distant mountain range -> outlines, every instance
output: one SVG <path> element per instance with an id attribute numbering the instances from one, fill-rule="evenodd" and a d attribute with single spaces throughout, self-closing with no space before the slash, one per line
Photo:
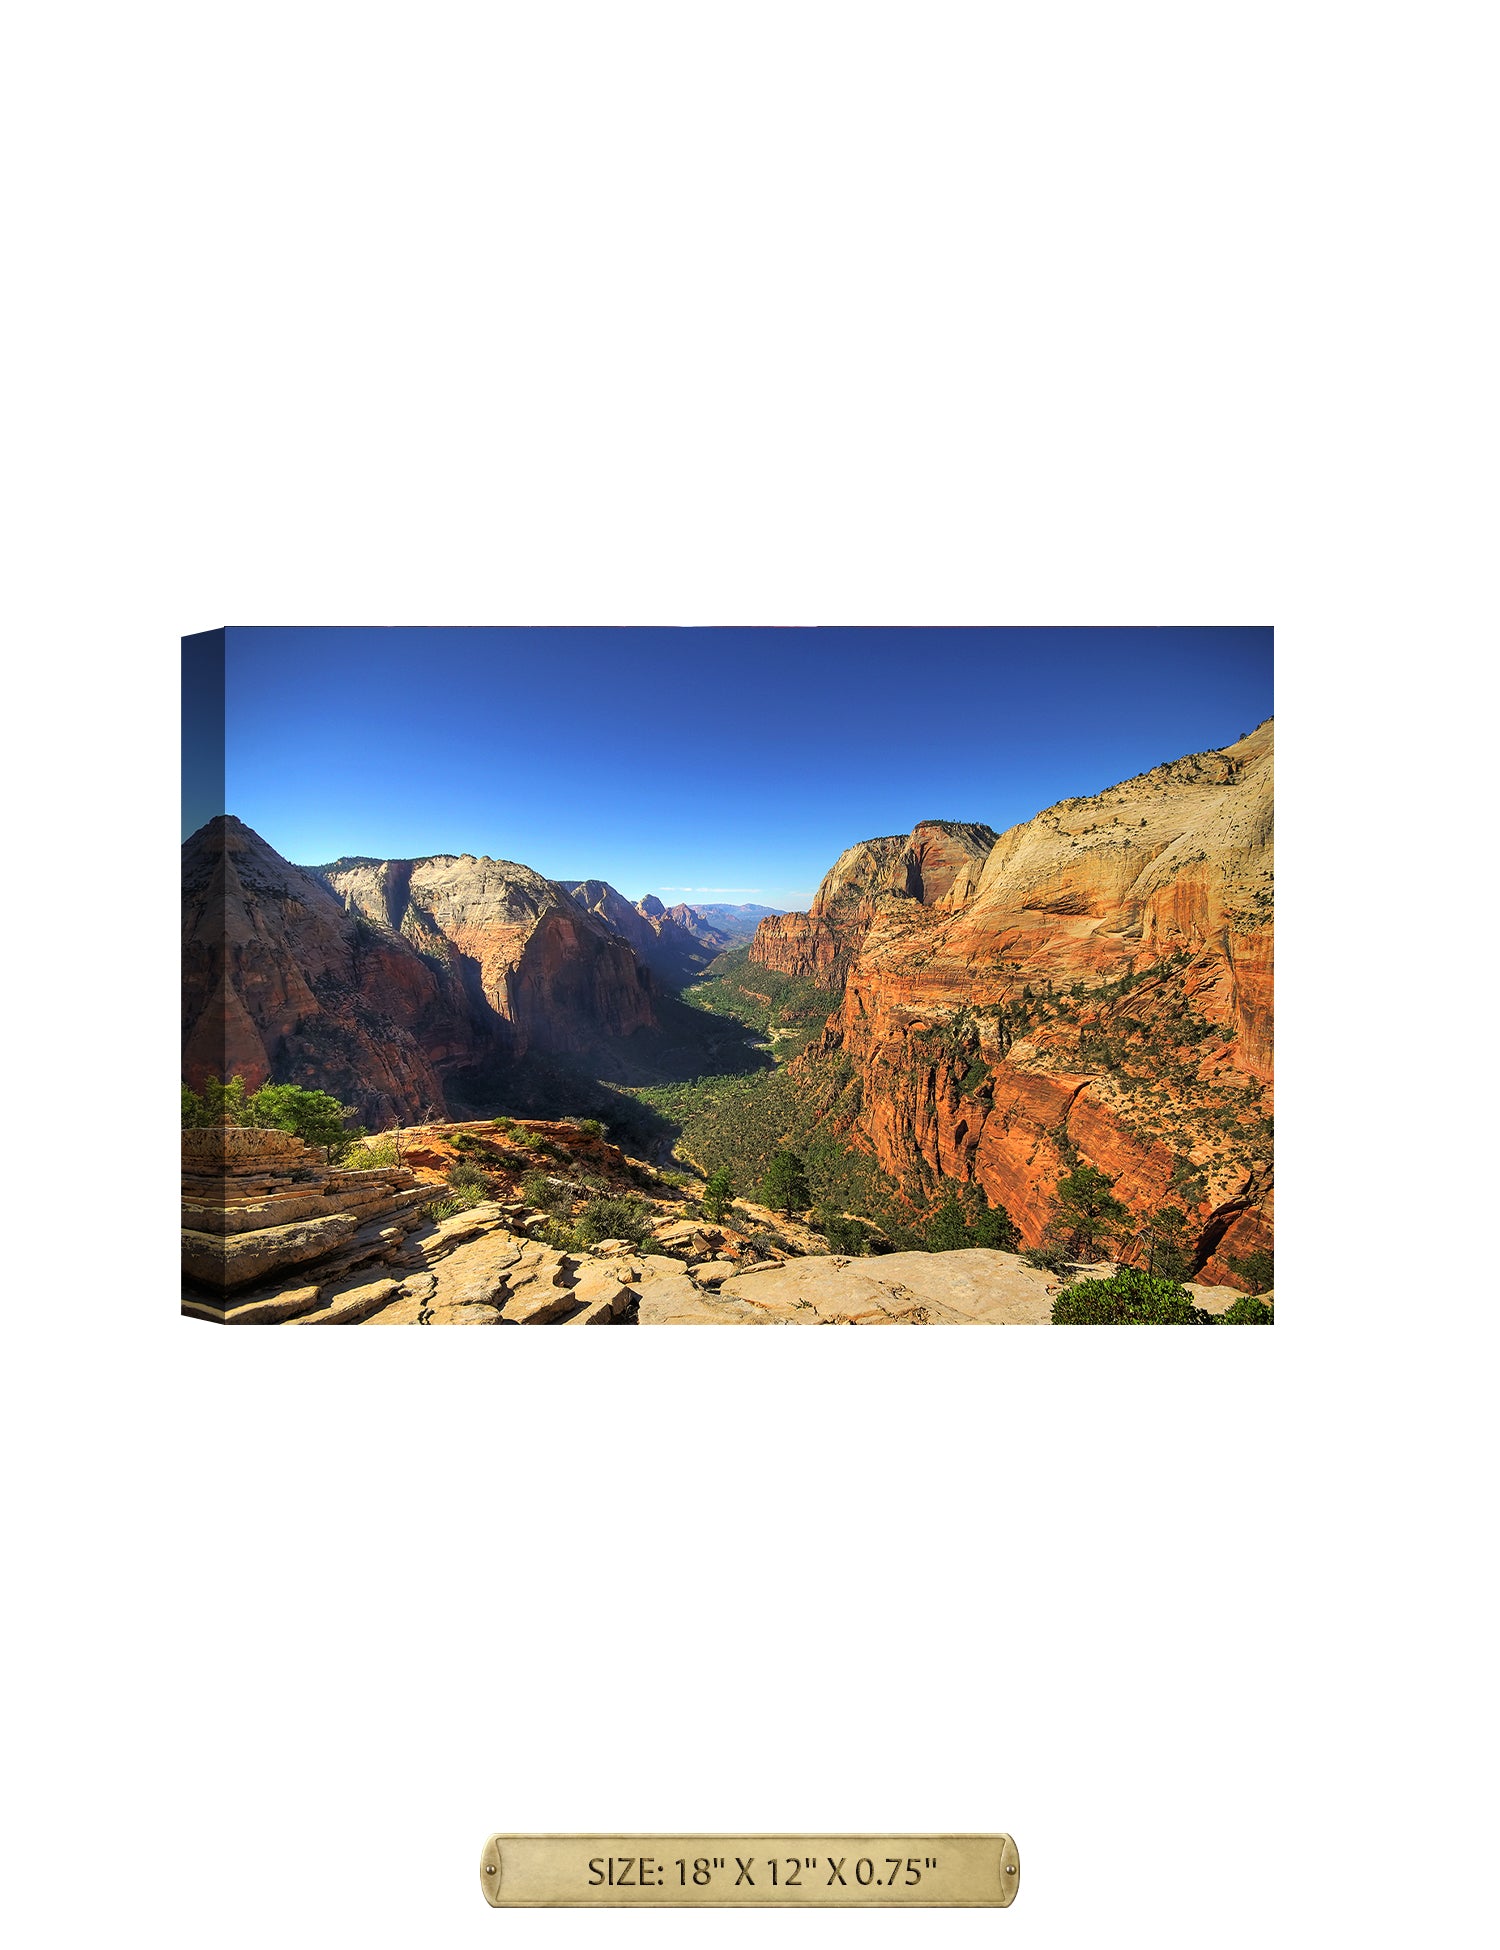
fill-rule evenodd
<path id="1" fill-rule="evenodd" d="M 718 954 L 751 941 L 761 919 L 785 911 L 749 903 L 743 905 L 678 903 L 668 907 L 650 893 L 633 905 L 608 882 L 593 880 L 560 882 L 575 900 L 629 942 L 641 958 L 672 987 L 682 987 L 695 979 Z"/>
<path id="2" fill-rule="evenodd" d="M 697 902 L 689 911 L 697 913 L 719 928 L 738 934 L 746 940 L 752 936 L 760 919 L 787 911 L 754 903 L 709 903 Z"/>

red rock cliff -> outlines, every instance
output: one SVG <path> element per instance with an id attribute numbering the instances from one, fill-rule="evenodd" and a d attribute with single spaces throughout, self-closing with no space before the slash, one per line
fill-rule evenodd
<path id="1" fill-rule="evenodd" d="M 1228 1258 L 1267 1242 L 1270 1227 L 1272 1034 L 1272 725 L 1268 722 L 1238 744 L 1168 764 L 1090 799 L 1067 801 L 998 837 L 985 828 L 926 821 L 909 836 L 864 842 L 839 857 L 808 912 L 761 922 L 750 960 L 842 990 L 842 1000 L 804 1065 L 846 1058 L 859 1076 L 861 1107 L 852 1137 L 898 1180 L 925 1173 L 977 1182 L 1012 1214 L 1029 1245 L 1040 1241 L 1053 1209 L 1056 1178 L 1079 1158 L 1115 1176 L 1117 1194 L 1142 1218 L 1168 1204 L 1188 1213 L 1199 1260 L 1229 1279 Z"/>

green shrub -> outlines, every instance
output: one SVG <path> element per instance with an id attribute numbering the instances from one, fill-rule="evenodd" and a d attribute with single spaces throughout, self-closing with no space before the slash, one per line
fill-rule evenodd
<path id="1" fill-rule="evenodd" d="M 477 1196 L 467 1201 L 471 1204 L 490 1194 L 490 1176 L 477 1165 L 462 1161 L 451 1167 L 447 1174 L 447 1184 L 454 1193 L 474 1192 Z"/>
<path id="2" fill-rule="evenodd" d="M 926 1224 L 924 1242 L 928 1251 L 939 1252 L 959 1249 L 968 1244 L 963 1212 L 956 1196 L 950 1193 Z"/>
<path id="3" fill-rule="evenodd" d="M 583 1134 L 596 1139 L 605 1137 L 605 1127 L 600 1120 L 592 1118 L 576 1119 L 576 1126 Z"/>
<path id="4" fill-rule="evenodd" d="M 1223 1324 L 1274 1324 L 1274 1305 L 1249 1296 L 1242 1296 L 1219 1318 Z"/>
<path id="5" fill-rule="evenodd" d="M 608 1238 L 617 1238 L 639 1244 L 646 1236 L 653 1217 L 652 1210 L 643 1200 L 627 1197 L 591 1199 L 576 1221 L 575 1230 L 581 1243 L 591 1245 Z"/>
<path id="6" fill-rule="evenodd" d="M 1053 1324 L 1214 1324 L 1215 1316 L 1198 1307 L 1184 1289 L 1172 1282 L 1153 1278 L 1135 1269 L 1122 1269 L 1109 1278 L 1081 1280 L 1054 1298 L 1051 1316 Z"/>
<path id="7" fill-rule="evenodd" d="M 184 1084 L 182 1088 L 182 1125 L 183 1129 L 208 1127 L 227 1121 L 237 1124 L 245 1123 L 246 1086 L 242 1077 L 234 1076 L 226 1085 L 213 1075 L 205 1080 L 201 1095 Z"/>
<path id="8" fill-rule="evenodd" d="M 182 1092 L 183 1128 L 203 1128 L 226 1120 L 244 1126 L 285 1131 L 325 1150 L 329 1163 L 335 1162 L 365 1133 L 363 1127 L 347 1125 L 352 1111 L 326 1092 L 307 1090 L 295 1085 L 267 1083 L 248 1096 L 243 1078 L 235 1075 L 226 1085 L 213 1077 L 207 1078 L 201 1095 L 184 1086 Z"/>
<path id="9" fill-rule="evenodd" d="M 429 1219 L 438 1221 L 484 1202 L 487 1197 L 487 1191 L 482 1182 L 478 1185 L 466 1184 L 454 1187 L 448 1195 L 424 1206 L 423 1210 Z"/>
<path id="10" fill-rule="evenodd" d="M 870 1236 L 866 1228 L 857 1221 L 841 1213 L 826 1211 L 819 1215 L 817 1227 L 825 1236 L 832 1253 L 848 1256 L 864 1256 L 870 1251 Z"/>
<path id="11" fill-rule="evenodd" d="M 562 1214 L 571 1209 L 571 1195 L 566 1187 L 558 1184 L 541 1171 L 531 1171 L 522 1180 L 521 1194 L 529 1206 L 539 1210 Z"/>
<path id="12" fill-rule="evenodd" d="M 352 1111 L 326 1092 L 307 1090 L 293 1084 L 264 1084 L 246 1101 L 244 1122 L 257 1127 L 284 1130 L 325 1150 L 329 1162 L 335 1162 L 364 1132 L 362 1127 L 345 1125 Z"/>
<path id="13" fill-rule="evenodd" d="M 343 1160 L 343 1169 L 364 1170 L 398 1165 L 397 1147 L 393 1138 L 371 1146 L 355 1144 Z"/>
<path id="14" fill-rule="evenodd" d="M 704 1187 L 702 1199 L 703 1209 L 712 1220 L 721 1222 L 727 1208 L 734 1196 L 734 1186 L 731 1174 L 727 1167 L 721 1166 L 710 1175 Z"/>
<path id="15" fill-rule="evenodd" d="M 1054 1242 L 1049 1242 L 1025 1251 L 1022 1256 L 1026 1263 L 1037 1269 L 1059 1275 L 1065 1274 L 1069 1267 L 1070 1256 L 1066 1247 Z"/>

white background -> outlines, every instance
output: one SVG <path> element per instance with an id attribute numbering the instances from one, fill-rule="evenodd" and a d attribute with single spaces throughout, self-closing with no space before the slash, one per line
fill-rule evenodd
<path id="1" fill-rule="evenodd" d="M 1496 1297 L 1483 1265 L 1491 992 L 1486 864 L 1465 861 L 1465 792 L 1491 770 L 1478 558 L 1493 543 L 1492 234 L 1478 194 L 1492 109 L 1478 6 L 1055 4 L 172 5 L 20 7 L 6 61 L 10 643 L 5 1358 L 7 1921 L 27 1946 L 756 1944 L 1292 1945 L 1474 1942 L 1488 1752 L 1487 1418 Z M 1273 1336 L 223 1335 L 174 1315 L 176 638 L 224 622 L 1275 623 L 1282 838 L 1280 1321 Z M 480 1842 L 497 1829 L 860 1829 L 1011 1829 L 1024 1867 L 1013 1910 L 965 1913 L 490 1912 L 477 1891 Z M 1004 741 L 918 668 L 889 706 L 920 737 Z M 699 762 L 743 795 L 735 739 L 710 726 Z M 682 755 L 620 751 L 621 776 Z M 496 763 L 528 727 L 495 724 Z"/>

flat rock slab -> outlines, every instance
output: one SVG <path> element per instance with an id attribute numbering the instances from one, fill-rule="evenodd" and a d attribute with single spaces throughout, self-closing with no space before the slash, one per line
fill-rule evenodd
<path id="1" fill-rule="evenodd" d="M 1226 1312 L 1236 1301 L 1248 1297 L 1239 1289 L 1227 1286 L 1206 1286 L 1190 1281 L 1186 1288 L 1196 1304 L 1212 1314 L 1220 1315 Z"/>
<path id="2" fill-rule="evenodd" d="M 397 1281 L 385 1278 L 372 1280 L 362 1279 L 324 1290 L 318 1311 L 297 1315 L 286 1323 L 292 1325 L 328 1325 L 361 1324 L 400 1294 L 402 1289 Z"/>
<path id="3" fill-rule="evenodd" d="M 641 1281 L 638 1319 L 639 1325 L 674 1324 L 736 1324 L 755 1325 L 778 1324 L 767 1311 L 748 1306 L 738 1299 L 727 1299 L 704 1292 L 682 1270 L 674 1273 L 650 1275 Z"/>
<path id="4" fill-rule="evenodd" d="M 365 1323 L 369 1325 L 485 1325 L 504 1324 L 498 1310 L 489 1305 L 434 1305 L 430 1298 L 424 1299 L 406 1296 L 383 1308 Z"/>
<path id="5" fill-rule="evenodd" d="M 218 1302 L 208 1301 L 195 1294 L 184 1293 L 184 1310 L 227 1324 L 257 1325 L 282 1323 L 296 1315 L 308 1312 L 317 1305 L 320 1289 L 315 1283 L 287 1287 L 269 1295 L 253 1296 L 241 1304 L 224 1303 L 221 1311 Z"/>
<path id="6" fill-rule="evenodd" d="M 289 1267 L 326 1257 L 353 1238 L 360 1224 L 353 1214 L 335 1213 L 322 1217 L 241 1234 L 206 1234 L 189 1230 L 181 1233 L 183 1269 L 193 1278 L 222 1290 L 255 1284 Z"/>
<path id="7" fill-rule="evenodd" d="M 1028 1266 L 1019 1256 L 988 1249 L 973 1248 L 938 1254 L 915 1252 L 854 1259 L 833 1255 L 809 1257 L 725 1280 L 717 1296 L 699 1295 L 708 1317 L 740 1318 L 717 1312 L 729 1302 L 789 1325 L 838 1324 L 1048 1324 L 1056 1283 L 1046 1272 Z M 644 1299 L 640 1319 L 649 1321 Z"/>

